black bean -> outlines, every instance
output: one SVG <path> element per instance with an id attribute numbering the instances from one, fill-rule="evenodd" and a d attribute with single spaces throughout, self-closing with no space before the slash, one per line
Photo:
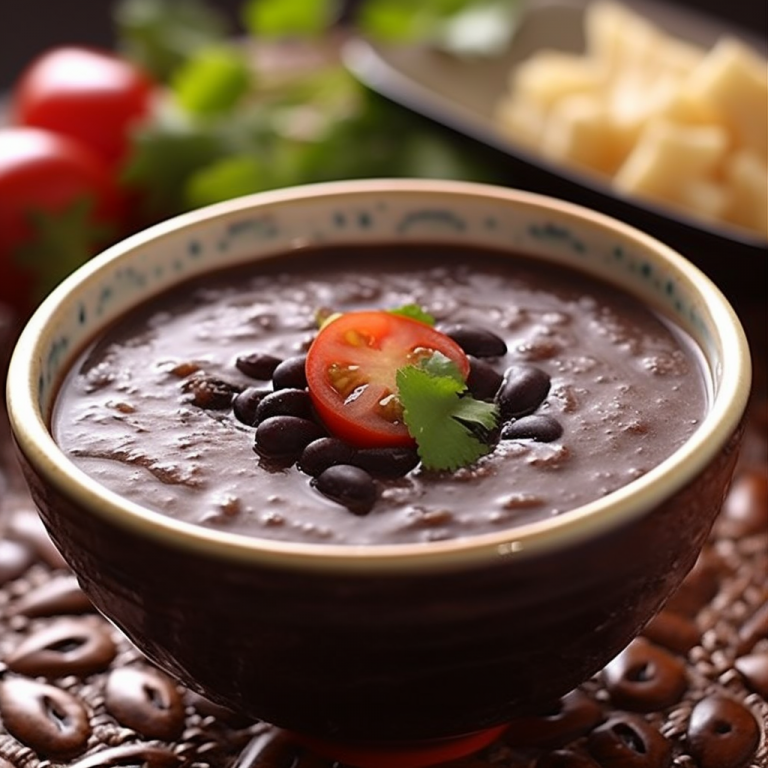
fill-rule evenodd
<path id="1" fill-rule="evenodd" d="M 467 380 L 467 386 L 473 397 L 479 400 L 489 401 L 493 400 L 500 387 L 504 377 L 490 365 L 484 361 L 473 356 L 469 356 L 470 368 Z"/>
<path id="2" fill-rule="evenodd" d="M 255 437 L 255 449 L 260 455 L 270 458 L 279 458 L 298 457 L 306 446 L 323 435 L 323 430 L 316 422 L 295 416 L 271 416 L 258 424 Z"/>
<path id="3" fill-rule="evenodd" d="M 372 448 L 358 449 L 349 463 L 361 468 L 376 476 L 383 478 L 394 478 L 403 477 L 419 463 L 419 456 L 415 449 L 404 447 L 389 447 L 387 448 Z"/>
<path id="4" fill-rule="evenodd" d="M 274 389 L 292 388 L 301 389 L 305 388 L 307 384 L 305 369 L 306 355 L 300 355 L 285 359 L 275 368 L 272 378 Z"/>
<path id="5" fill-rule="evenodd" d="M 505 440 L 530 439 L 540 442 L 552 442 L 562 436 L 563 429 L 560 423 L 552 417 L 547 415 L 532 414 L 506 423 L 501 430 L 500 439 Z"/>
<path id="6" fill-rule="evenodd" d="M 354 448 L 338 438 L 322 437 L 308 444 L 304 449 L 298 461 L 299 468 L 306 473 L 315 477 L 330 467 L 339 464 L 349 464 L 355 452 Z"/>
<path id="7" fill-rule="evenodd" d="M 254 379 L 266 381 L 272 377 L 274 371 L 281 361 L 281 359 L 272 355 L 264 353 L 257 352 L 251 354 L 240 356 L 236 359 L 236 367 L 244 374 Z"/>
<path id="8" fill-rule="evenodd" d="M 494 333 L 482 327 L 472 325 L 454 324 L 441 328 L 442 332 L 451 338 L 469 355 L 473 355 L 477 357 L 499 357 L 507 354 L 507 346 L 503 339 Z"/>
<path id="9" fill-rule="evenodd" d="M 322 494 L 345 507 L 354 514 L 362 516 L 370 512 L 376 500 L 377 493 L 374 480 L 369 473 L 358 467 L 343 464 L 329 467 L 310 483 Z"/>
<path id="10" fill-rule="evenodd" d="M 239 421 L 249 426 L 255 426 L 257 422 L 256 411 L 261 401 L 272 392 L 272 390 L 253 387 L 248 387 L 240 393 L 236 395 L 232 403 L 234 414 Z"/>
<path id="11" fill-rule="evenodd" d="M 550 378 L 548 374 L 537 367 L 524 365 L 515 365 L 508 368 L 505 372 L 501 386 L 496 396 L 496 400 L 499 406 L 501 419 L 506 420 L 530 414 L 538 408 L 547 396 L 550 386 Z"/>
<path id="12" fill-rule="evenodd" d="M 240 390 L 234 385 L 211 376 L 203 375 L 197 375 L 187 380 L 182 387 L 183 391 L 191 394 L 191 402 L 197 407 L 208 410 L 222 410 L 230 407 L 234 397 Z"/>
<path id="13" fill-rule="evenodd" d="M 288 415 L 308 418 L 312 418 L 312 403 L 308 392 L 304 389 L 285 388 L 272 392 L 263 398 L 256 409 L 256 424 L 272 416 L 283 415 Z"/>

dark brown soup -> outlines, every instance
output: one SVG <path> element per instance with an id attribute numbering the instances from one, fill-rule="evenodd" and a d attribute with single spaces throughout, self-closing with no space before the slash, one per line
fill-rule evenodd
<path id="1" fill-rule="evenodd" d="M 365 544 L 419 542 L 477 535 L 560 514 L 605 495 L 638 478 L 680 447 L 696 429 L 706 409 L 707 385 L 698 354 L 683 334 L 621 292 L 564 269 L 459 246 L 367 246 L 313 249 L 188 283 L 133 311 L 85 351 L 62 386 L 53 417 L 54 437 L 75 463 L 109 489 L 158 512 L 204 526 L 261 537 L 319 543 Z M 506 343 L 506 353 L 485 358 L 497 379 L 506 371 L 533 369 L 548 379 L 542 400 L 528 410 L 529 424 L 555 424 L 554 431 L 496 431 L 491 452 L 471 465 L 452 472 L 427 470 L 420 464 L 392 479 L 373 474 L 376 501 L 364 514 L 326 496 L 294 461 L 275 461 L 254 449 L 256 427 L 230 406 L 235 392 L 269 389 L 269 374 L 235 361 L 255 354 L 284 359 L 304 354 L 317 332 L 317 312 L 392 308 L 415 303 L 435 316 L 438 328 L 455 323 L 491 331 Z"/>

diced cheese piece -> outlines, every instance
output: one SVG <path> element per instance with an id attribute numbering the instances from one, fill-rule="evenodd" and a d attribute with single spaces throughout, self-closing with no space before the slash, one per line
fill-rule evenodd
<path id="1" fill-rule="evenodd" d="M 731 127 L 743 147 L 751 150 L 763 157 L 768 157 L 768 64 L 742 43 L 732 38 L 722 38 L 691 74 L 686 85 L 694 97 L 711 102 L 720 112 L 722 120 Z"/>
<path id="2" fill-rule="evenodd" d="M 721 124 L 719 112 L 707 98 L 693 94 L 682 81 L 676 92 L 672 97 L 658 112 L 658 116 L 681 124 L 694 125 Z"/>
<path id="3" fill-rule="evenodd" d="M 664 111 L 677 99 L 681 88 L 681 77 L 671 72 L 665 72 L 649 77 L 646 71 L 638 67 L 626 68 L 612 83 L 609 96 L 611 112 L 615 120 L 620 123 L 640 125 Z"/>
<path id="4" fill-rule="evenodd" d="M 544 132 L 541 136 L 541 149 L 546 156 L 561 161 L 582 166 L 606 173 L 611 173 L 615 170 L 617 163 L 611 139 L 608 115 L 604 101 L 596 97 L 588 95 L 577 95 L 561 99 L 550 111 Z"/>
<path id="5" fill-rule="evenodd" d="M 712 172 L 725 155 L 729 145 L 729 137 L 725 130 L 716 126 L 683 126 L 664 120 L 654 120 L 644 129 L 637 144 L 618 171 L 614 179 L 616 187 L 625 192 L 669 200 L 678 200 L 681 187 L 697 178 L 705 177 Z"/>
<path id="6" fill-rule="evenodd" d="M 518 66 L 512 73 L 512 92 L 543 110 L 547 110 L 557 101 L 564 96 L 598 91 L 603 87 L 607 79 L 606 70 L 601 64 L 577 55 L 553 51 L 540 51 Z"/>
<path id="7" fill-rule="evenodd" d="M 768 171 L 768 61 L 739 41 L 724 37 L 709 51 L 671 35 L 626 6 L 611 0 L 591 0 L 584 10 L 585 52 L 580 55 L 549 50 L 536 52 L 512 71 L 507 95 L 501 101 L 496 112 L 499 130 L 519 143 L 560 162 L 610 176 L 619 191 L 665 201 L 673 207 L 707 218 L 728 221 L 766 234 Z"/>
<path id="8" fill-rule="evenodd" d="M 660 32 L 657 27 L 635 12 L 617 3 L 597 0 L 588 5 L 585 11 L 584 22 L 587 56 L 605 64 L 611 72 L 618 72 L 625 66 L 643 66 L 654 59 L 659 46 Z"/>
<path id="9" fill-rule="evenodd" d="M 496 117 L 497 123 L 505 135 L 514 141 L 530 147 L 538 147 L 546 120 L 545 113 L 535 105 L 526 100 L 512 96 L 504 99 L 497 106 Z"/>
<path id="10" fill-rule="evenodd" d="M 695 45 L 667 35 L 657 50 L 655 55 L 659 67 L 663 70 L 667 70 L 680 75 L 687 75 L 700 64 L 706 54 L 705 50 Z"/>

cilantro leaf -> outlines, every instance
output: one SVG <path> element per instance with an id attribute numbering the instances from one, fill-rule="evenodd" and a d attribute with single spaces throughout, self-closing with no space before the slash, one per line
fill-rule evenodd
<path id="1" fill-rule="evenodd" d="M 458 367 L 449 357 L 438 351 L 434 351 L 430 356 L 419 361 L 419 367 L 431 375 L 437 377 L 447 377 L 452 379 L 462 385 L 461 391 L 465 389 L 464 380 Z"/>
<path id="2" fill-rule="evenodd" d="M 419 455 L 424 466 L 429 469 L 453 471 L 461 467 L 470 465 L 490 450 L 489 445 L 473 434 L 477 429 L 490 430 L 495 426 L 497 419 L 497 408 L 492 404 L 474 400 L 471 396 L 465 394 L 467 384 L 448 371 L 445 362 L 439 359 L 433 363 L 425 360 L 421 366 L 406 366 L 398 370 L 396 377 L 399 397 L 404 409 L 404 420 L 412 437 L 416 440 Z M 446 370 L 446 375 L 434 375 L 429 369 Z"/>
<path id="3" fill-rule="evenodd" d="M 435 318 L 421 307 L 413 302 L 400 307 L 388 310 L 389 313 L 406 317 L 416 320 L 430 326 L 434 326 L 436 322 Z"/>

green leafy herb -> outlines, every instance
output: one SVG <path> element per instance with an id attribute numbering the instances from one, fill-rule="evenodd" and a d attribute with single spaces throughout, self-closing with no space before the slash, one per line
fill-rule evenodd
<path id="1" fill-rule="evenodd" d="M 14 256 L 18 263 L 34 274 L 34 299 L 41 300 L 62 280 L 93 256 L 101 246 L 117 234 L 109 225 L 93 222 L 93 200 L 86 196 L 76 200 L 64 210 L 54 213 L 31 210 L 30 214 L 35 236 L 16 250 Z"/>
<path id="2" fill-rule="evenodd" d="M 467 387 L 454 363 L 440 353 L 435 353 L 417 365 L 406 366 L 398 370 L 396 378 L 399 397 L 404 409 L 404 419 L 410 433 L 416 441 L 420 458 L 425 468 L 439 470 L 453 470 L 470 465 L 490 450 L 489 444 L 477 436 L 489 432 L 497 425 L 498 411 L 494 404 L 476 400 L 467 393 Z"/>
<path id="3" fill-rule="evenodd" d="M 410 303 L 387 311 L 392 314 L 404 316 L 430 326 L 434 326 L 436 321 L 434 317 L 423 309 L 422 307 L 414 303 Z"/>
<path id="4" fill-rule="evenodd" d="M 249 90 L 252 79 L 252 70 L 242 52 L 231 46 L 217 46 L 204 49 L 198 52 L 175 72 L 171 82 L 172 88 L 181 106 L 193 114 L 206 115 L 220 114 L 230 111 L 244 96 Z"/>
<path id="5" fill-rule="evenodd" d="M 194 124 L 183 118 L 179 119 L 158 120 L 143 126 L 134 134 L 133 150 L 130 160 L 122 175 L 122 181 L 126 186 L 140 190 L 142 194 L 142 214 L 149 219 L 161 218 L 182 212 L 189 208 L 185 195 L 185 186 L 189 178 L 202 167 L 220 160 L 227 155 L 227 150 L 217 135 L 205 127 Z"/>
<path id="6" fill-rule="evenodd" d="M 179 67 L 200 50 L 224 41 L 232 34 L 231 26 L 223 14 L 211 5 L 200 0 L 123 0 L 116 4 L 114 11 L 119 40 L 119 47 L 125 55 L 139 64 L 161 82 L 166 82 Z"/>
<path id="7" fill-rule="evenodd" d="M 440 23 L 466 6 L 472 0 L 432 0 L 417 2 L 410 0 L 367 0 L 362 3 L 358 16 L 358 23 L 365 34 L 378 39 L 394 42 L 412 42 L 428 39 L 436 34 Z"/>
<path id="8" fill-rule="evenodd" d="M 154 66 L 172 86 L 172 92 L 163 91 L 153 116 L 134 133 L 132 151 L 122 182 L 138 193 L 145 219 L 151 221 L 232 197 L 282 187 L 341 179 L 389 177 L 448 178 L 493 182 L 510 181 L 479 152 L 363 87 L 341 64 L 319 18 L 325 12 L 326 21 L 339 12 L 343 3 L 329 0 L 244 0 L 241 9 L 246 26 L 260 37 L 233 39 L 222 37 L 223 24 L 206 3 L 181 0 L 122 0 L 116 5 L 117 37 L 122 49 L 135 52 L 137 60 L 158 59 Z M 430 0 L 421 4 L 406 0 L 370 0 L 383 14 L 385 5 L 397 10 L 392 13 L 443 20 L 486 0 Z M 274 37 L 298 35 L 302 24 L 310 38 L 300 44 L 276 41 Z M 287 55 L 288 66 L 274 66 L 276 50 L 278 62 Z"/>
<path id="9" fill-rule="evenodd" d="M 242 14 L 244 24 L 253 36 L 316 36 L 328 30 L 333 20 L 334 3 L 327 0 L 249 0 L 243 5 Z"/>

